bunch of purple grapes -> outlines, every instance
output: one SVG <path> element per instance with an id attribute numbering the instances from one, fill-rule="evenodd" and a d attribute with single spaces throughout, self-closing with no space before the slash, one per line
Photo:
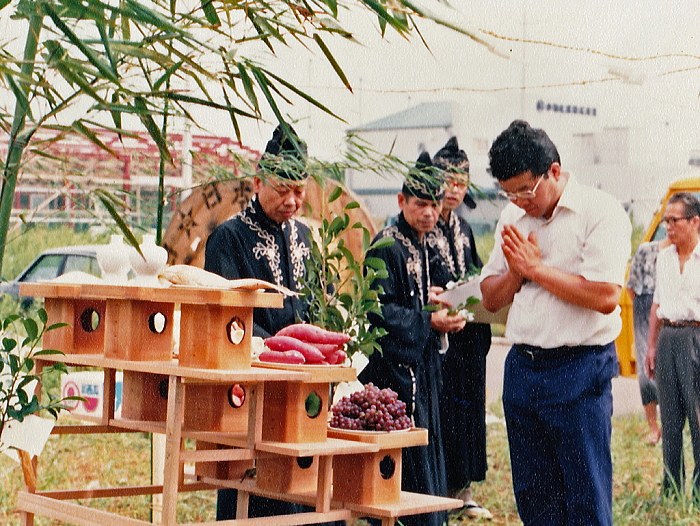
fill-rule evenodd
<path id="1" fill-rule="evenodd" d="M 353 393 L 349 396 L 343 398 L 332 407 L 332 415 L 330 426 L 336 428 L 352 430 L 387 431 L 406 429 L 411 428 L 411 420 L 406 414 L 406 404 L 398 398 L 398 394 L 389 388 L 381 389 L 368 382 L 364 390 Z"/>

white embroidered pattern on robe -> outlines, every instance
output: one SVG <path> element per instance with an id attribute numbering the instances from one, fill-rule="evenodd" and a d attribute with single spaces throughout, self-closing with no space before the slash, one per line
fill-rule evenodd
<path id="1" fill-rule="evenodd" d="M 302 286 L 301 281 L 305 272 L 305 261 L 310 257 L 310 251 L 309 247 L 299 242 L 297 223 L 293 220 L 288 223 L 290 230 L 290 256 L 292 267 L 293 276 L 296 284 L 296 290 L 300 290 Z"/>
<path id="2" fill-rule="evenodd" d="M 400 241 L 407 249 L 411 255 L 407 260 L 406 266 L 409 273 L 413 278 L 416 284 L 417 289 L 419 293 L 421 304 L 423 304 L 423 282 L 422 278 L 423 272 L 423 267 L 420 254 L 414 243 L 400 232 L 396 226 L 390 226 L 385 232 L 385 236 L 390 236 Z"/>
<path id="3" fill-rule="evenodd" d="M 457 262 L 455 262 L 449 247 L 449 242 L 442 229 L 438 226 L 426 235 L 426 242 L 432 247 L 436 247 L 448 267 L 451 274 L 456 277 L 462 277 L 466 276 L 468 271 L 465 258 L 465 249 L 470 248 L 470 240 L 464 233 L 460 227 L 460 223 L 455 213 L 451 213 L 448 228 L 452 230 L 455 247 L 455 251 L 457 255 Z"/>
<path id="4" fill-rule="evenodd" d="M 269 267 L 273 275 L 276 284 L 280 286 L 284 286 L 280 265 L 281 261 L 280 252 L 280 248 L 275 241 L 274 235 L 261 228 L 248 214 L 248 208 L 240 214 L 241 221 L 244 223 L 264 241 L 264 245 L 260 240 L 252 249 L 253 254 L 258 261 L 263 258 L 267 259 Z"/>

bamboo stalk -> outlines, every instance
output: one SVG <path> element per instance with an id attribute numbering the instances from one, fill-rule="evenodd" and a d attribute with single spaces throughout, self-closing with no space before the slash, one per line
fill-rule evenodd
<path id="1" fill-rule="evenodd" d="M 2 188 L 0 192 L 0 274 L 2 274 L 3 262 L 15 191 L 21 160 L 29 139 L 24 133 L 25 125 L 28 109 L 16 96 L 13 122 L 8 149 L 7 157 L 3 172 Z M 22 77 L 18 80 L 26 99 L 29 94 L 31 84 L 30 80 L 33 74 L 40 34 L 43 22 L 43 15 L 37 2 L 30 18 L 27 34 L 21 71 Z M 26 104 L 30 104 L 27 98 Z"/>

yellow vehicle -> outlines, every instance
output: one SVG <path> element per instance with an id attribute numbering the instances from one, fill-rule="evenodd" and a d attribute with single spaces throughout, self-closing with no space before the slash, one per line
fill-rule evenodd
<path id="1" fill-rule="evenodd" d="M 628 293 L 624 290 L 621 296 L 620 304 L 622 310 L 621 314 L 623 324 L 621 333 L 616 342 L 618 358 L 620 365 L 620 371 L 623 376 L 635 376 L 637 369 L 634 347 L 634 334 L 632 306 Z M 670 185 L 659 207 L 655 213 L 641 241 L 643 242 L 663 239 L 666 235 L 665 227 L 661 223 L 664 210 L 669 199 L 674 194 L 680 192 L 690 192 L 700 199 L 700 177 L 695 176 L 679 179 Z M 643 363 L 638 365 L 643 368 Z M 688 175 L 696 175 L 696 172 Z"/>

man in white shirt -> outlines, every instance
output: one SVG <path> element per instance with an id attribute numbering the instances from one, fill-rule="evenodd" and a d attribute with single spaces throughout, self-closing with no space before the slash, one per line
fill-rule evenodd
<path id="1" fill-rule="evenodd" d="M 511 202 L 503 211 L 497 227 L 495 247 L 480 276 L 484 307 L 493 312 L 511 304 L 505 335 L 514 344 L 505 363 L 503 402 L 508 432 L 515 497 L 524 526 L 612 526 L 612 464 L 610 450 L 612 406 L 611 379 L 619 372 L 614 342 L 621 328 L 618 304 L 630 251 L 631 225 L 623 208 L 612 196 L 593 188 L 579 185 L 571 175 L 562 171 L 558 150 L 543 130 L 534 129 L 525 121 L 514 121 L 494 142 L 489 152 L 491 172 Z"/>
<path id="2" fill-rule="evenodd" d="M 693 497 L 700 500 L 700 280 L 700 247 L 698 243 L 700 223 L 700 202 L 689 193 L 677 193 L 670 198 L 664 213 L 664 220 L 671 245 L 660 251 L 657 260 L 656 286 L 651 309 L 646 371 L 650 378 L 656 377 L 659 395 L 659 403 L 661 418 L 664 471 L 662 489 L 664 495 L 675 496 L 683 495 L 684 479 L 683 442 L 683 429 L 687 418 L 689 424 L 695 463 L 693 474 Z"/>

